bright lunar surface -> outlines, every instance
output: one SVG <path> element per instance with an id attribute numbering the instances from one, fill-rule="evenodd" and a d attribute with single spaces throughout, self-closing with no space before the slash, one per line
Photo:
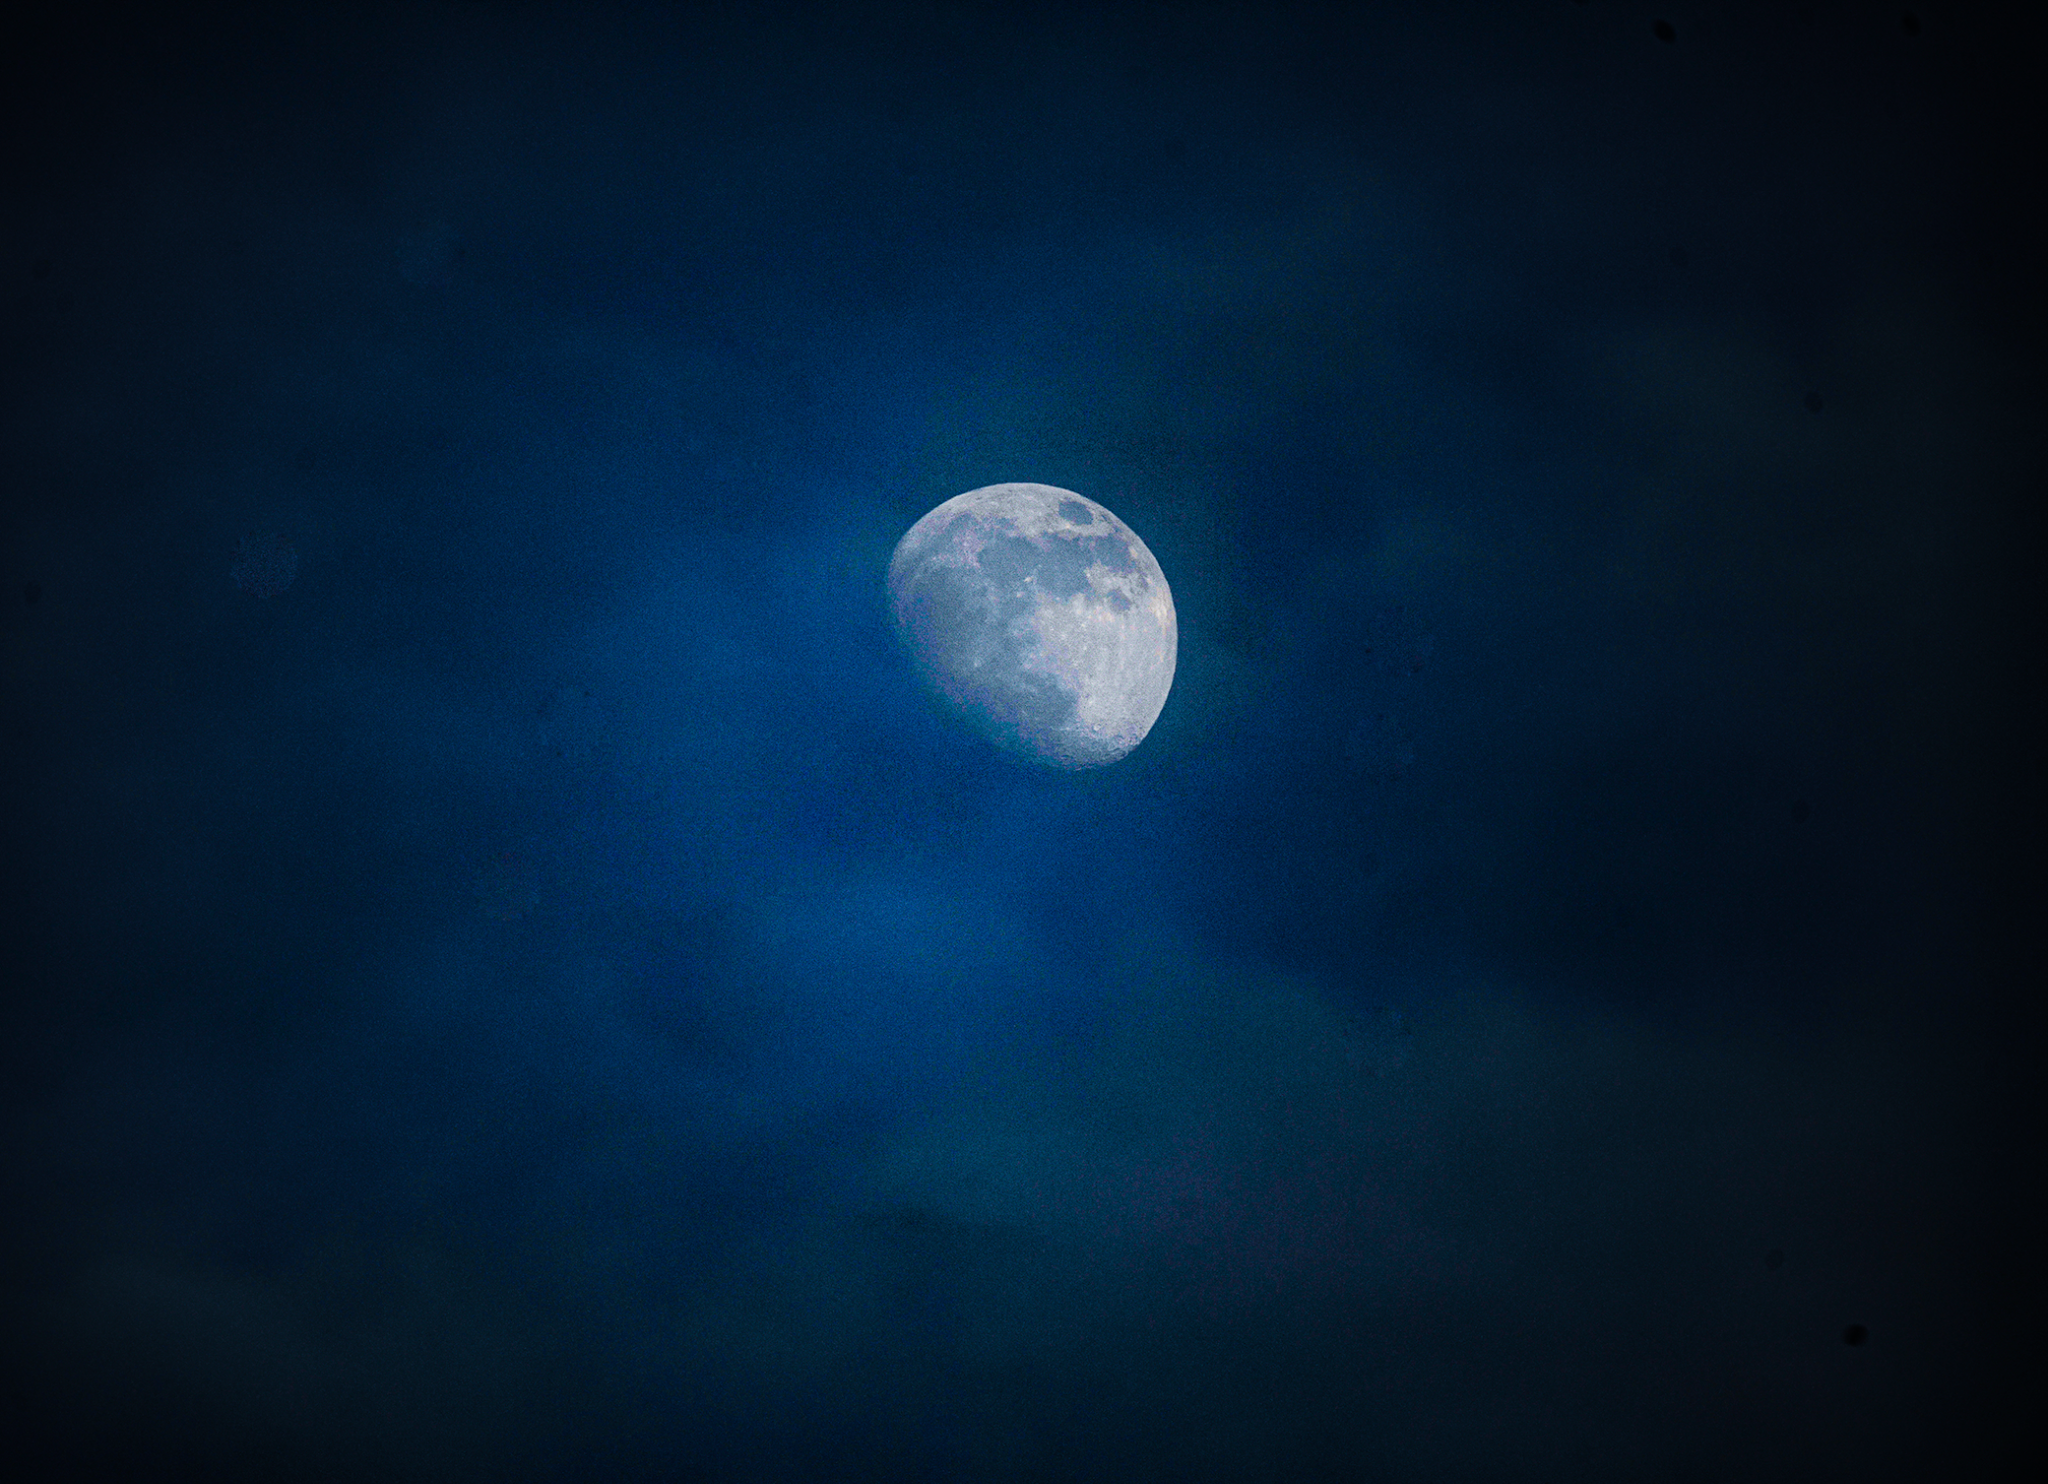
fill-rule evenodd
<path id="1" fill-rule="evenodd" d="M 1137 535 L 1105 507 L 1071 491 L 1039 484 L 1009 482 L 956 495 L 924 516 L 901 538 L 890 564 L 888 582 L 896 629 L 929 686 L 968 724 L 1008 753 L 1050 766 L 1078 770 L 1115 762 L 1142 742 L 1163 708 L 1176 669 L 1177 631 L 1173 600 L 1159 564 Z"/>

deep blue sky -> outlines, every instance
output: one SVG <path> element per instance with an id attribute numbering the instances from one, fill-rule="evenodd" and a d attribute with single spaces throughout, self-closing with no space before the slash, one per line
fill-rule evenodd
<path id="1" fill-rule="evenodd" d="M 1967 1477 L 2018 1444 L 2040 1294 L 2028 1240 L 2044 757 L 2040 729 L 2040 50 L 1987 8 L 1542 1 L 1493 6 L 464 6 L 72 11 L 7 43 L 0 215 L 0 747 L 5 747 L 4 1298 L 11 1436 L 58 1446 L 74 1477 L 570 1480 L 1581 1480 Z M 929 714 L 887 632 L 882 574 L 901 532 L 944 498 L 1007 479 L 1070 486 L 1114 509 L 1159 557 L 1179 605 L 1180 671 L 1153 735 L 1109 770 L 1037 774 L 991 759 Z"/>

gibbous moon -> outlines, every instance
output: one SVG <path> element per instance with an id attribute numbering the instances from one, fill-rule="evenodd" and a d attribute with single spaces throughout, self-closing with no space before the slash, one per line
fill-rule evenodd
<path id="1" fill-rule="evenodd" d="M 1158 562 L 1135 533 L 1103 506 L 1071 491 L 1041 484 L 1007 483 L 976 489 L 948 500 L 917 521 L 898 543 L 889 567 L 888 589 L 897 632 L 928 686 L 973 729 L 1010 755 L 1048 766 L 1076 770 L 1114 763 L 1143 741 L 1163 708 L 1175 671 L 1178 629 L 1171 594 Z"/>

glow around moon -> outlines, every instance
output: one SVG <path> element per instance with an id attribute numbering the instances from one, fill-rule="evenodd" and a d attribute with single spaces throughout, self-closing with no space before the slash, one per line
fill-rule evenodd
<path id="1" fill-rule="evenodd" d="M 1114 763 L 1143 741 L 1163 708 L 1175 671 L 1178 632 L 1171 594 L 1159 564 L 1137 535 L 1103 506 L 1071 491 L 1036 483 L 992 485 L 956 496 L 926 514 L 898 542 L 887 581 L 897 632 L 928 686 L 973 729 L 1011 755 L 1057 768 L 1081 769 Z"/>

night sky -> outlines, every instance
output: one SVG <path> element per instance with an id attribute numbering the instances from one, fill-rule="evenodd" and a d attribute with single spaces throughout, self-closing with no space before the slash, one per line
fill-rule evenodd
<path id="1" fill-rule="evenodd" d="M 2040 857 L 2048 758 L 2041 736 L 2041 50 L 1997 8 L 1537 0 L 1515 5 L 1037 4 L 68 7 L 0 52 L 0 891 L 0 1294 L 8 1448 L 62 1477 L 152 1480 L 1425 1481 L 1991 1478 L 2038 1429 Z M 1151 737 L 1113 767 L 1065 774 L 1009 763 L 934 714 L 891 635 L 883 579 L 896 540 L 945 498 L 1003 480 L 1057 484 L 1103 502 L 1158 556 L 1179 608 L 1179 672 Z"/>

